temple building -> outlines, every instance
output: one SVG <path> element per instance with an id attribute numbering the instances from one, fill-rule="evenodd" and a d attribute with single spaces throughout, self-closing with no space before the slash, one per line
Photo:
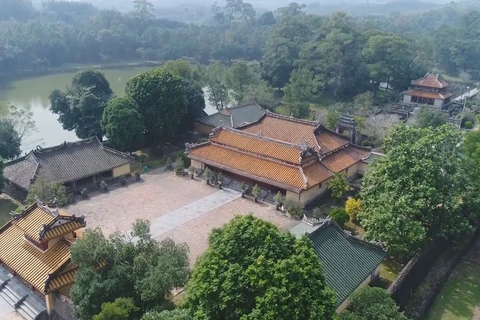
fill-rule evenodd
<path id="1" fill-rule="evenodd" d="M 215 127 L 239 128 L 248 124 L 256 122 L 267 112 L 256 103 L 252 103 L 250 104 L 246 104 L 224 109 L 211 115 L 198 119 L 195 124 L 195 131 L 205 135 L 209 135 Z"/>
<path id="2" fill-rule="evenodd" d="M 416 80 L 411 81 L 411 88 L 404 92 L 403 103 L 415 103 L 419 104 L 430 105 L 441 109 L 445 105 L 449 103 L 453 94 L 447 90 L 449 83 L 439 78 L 439 75 L 430 74 L 426 74 L 423 78 Z"/>
<path id="3" fill-rule="evenodd" d="M 130 164 L 134 159 L 129 155 L 104 146 L 97 138 L 93 137 L 75 142 L 66 142 L 57 146 L 46 148 L 38 147 L 23 157 L 5 164 L 4 171 L 4 192 L 22 201 L 26 196 L 30 185 L 34 183 L 36 176 L 43 171 L 52 181 L 61 183 L 65 186 L 68 193 L 77 191 L 94 186 L 102 181 L 120 177 L 131 173 Z"/>
<path id="4" fill-rule="evenodd" d="M 54 310 L 54 294 L 60 294 L 69 297 L 70 290 L 75 280 L 76 266 L 71 263 L 70 247 L 76 241 L 79 230 L 87 226 L 84 217 L 71 216 L 64 212 L 49 207 L 39 201 L 23 210 L 20 214 L 14 215 L 10 221 L 0 228 L 0 295 L 15 311 L 26 319 L 50 319 Z"/>
<path id="5" fill-rule="evenodd" d="M 337 173 L 345 173 L 349 178 L 365 172 L 366 166 L 372 153 L 370 149 L 351 144 L 347 137 L 328 129 L 316 122 L 279 115 L 268 111 L 257 121 L 237 129 L 221 126 L 214 129 L 210 136 L 209 141 L 199 144 L 187 144 L 187 155 L 192 161 L 192 166 L 202 169 L 209 168 L 226 176 L 246 183 L 250 185 L 257 184 L 262 188 L 274 193 L 281 192 L 288 198 L 296 200 L 306 204 L 322 194 L 327 190 L 327 182 Z"/>

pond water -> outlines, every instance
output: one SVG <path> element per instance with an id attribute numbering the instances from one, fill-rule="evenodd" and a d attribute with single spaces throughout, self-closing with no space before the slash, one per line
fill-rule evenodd
<path id="1" fill-rule="evenodd" d="M 0 89 L 0 105 L 12 105 L 33 112 L 38 131 L 23 143 L 22 148 L 23 151 L 29 151 L 39 145 L 43 147 L 53 146 L 61 143 L 65 141 L 74 141 L 78 139 L 73 131 L 67 131 L 63 129 L 61 124 L 57 121 L 58 117 L 49 110 L 50 105 L 48 97 L 51 91 L 58 89 L 64 90 L 70 84 L 75 73 L 73 72 L 67 72 L 25 79 L 12 82 L 6 87 Z M 134 76 L 148 69 L 148 67 L 138 67 L 115 69 L 100 69 L 109 81 L 113 91 L 118 96 L 123 96 L 126 83 Z M 208 114 L 216 112 L 215 108 L 210 105 L 206 96 L 206 102 L 207 106 L 205 110 Z"/>

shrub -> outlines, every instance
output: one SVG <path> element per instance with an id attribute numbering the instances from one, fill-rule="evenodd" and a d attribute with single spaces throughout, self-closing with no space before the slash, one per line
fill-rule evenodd
<path id="1" fill-rule="evenodd" d="M 328 188 L 331 192 L 332 198 L 336 200 L 341 200 L 349 189 L 349 186 L 347 178 L 345 174 L 343 173 L 336 173 L 334 177 L 328 184 Z"/>
<path id="2" fill-rule="evenodd" d="M 473 122 L 471 121 L 466 121 L 464 124 L 465 128 L 468 129 L 472 129 L 473 127 Z"/>
<path id="3" fill-rule="evenodd" d="M 192 174 L 194 174 L 196 172 L 196 168 L 193 166 L 191 166 L 188 168 L 188 172 Z"/>
<path id="4" fill-rule="evenodd" d="M 88 197 L 88 190 L 85 188 L 80 191 L 82 192 L 80 192 L 83 199 L 87 199 Z"/>
<path id="5" fill-rule="evenodd" d="M 303 206 L 300 202 L 290 199 L 286 199 L 285 204 L 284 204 L 289 214 L 294 217 L 303 217 L 304 212 L 303 211 Z"/>
<path id="6" fill-rule="evenodd" d="M 103 179 L 100 184 L 101 191 L 107 191 L 108 189 L 108 185 Z"/>
<path id="7" fill-rule="evenodd" d="M 173 160 L 171 157 L 167 157 L 166 162 L 166 167 L 168 170 L 172 170 Z"/>
<path id="8" fill-rule="evenodd" d="M 345 210 L 341 208 L 337 208 L 335 209 L 334 209 L 330 212 L 329 217 L 342 227 L 344 227 L 344 224 L 349 221 L 349 216 Z"/>
<path id="9" fill-rule="evenodd" d="M 211 182 L 210 181 L 213 177 L 213 173 L 211 169 L 210 168 L 206 168 L 204 172 L 205 177 L 207 180 L 207 181 Z"/>
<path id="10" fill-rule="evenodd" d="M 247 184 L 243 183 L 241 186 L 241 189 L 242 193 L 245 193 L 248 189 L 249 186 Z"/>
<path id="11" fill-rule="evenodd" d="M 68 196 L 68 203 L 70 204 L 75 202 L 75 195 L 72 193 L 70 193 L 66 196 Z"/>
<path id="12" fill-rule="evenodd" d="M 219 173 L 217 176 L 217 180 L 219 183 L 223 183 L 225 179 L 222 173 Z"/>
<path id="13" fill-rule="evenodd" d="M 284 202 L 285 198 L 284 197 L 280 191 L 278 191 L 278 193 L 273 197 L 275 198 L 273 198 L 275 202 L 280 204 Z"/>
<path id="14" fill-rule="evenodd" d="M 183 171 L 185 168 L 183 160 L 180 156 L 179 159 L 178 157 L 173 165 L 175 171 L 178 172 L 183 172 Z"/>
<path id="15" fill-rule="evenodd" d="M 256 200 L 260 195 L 261 191 L 258 185 L 256 183 L 252 190 L 252 194 Z"/>
<path id="16" fill-rule="evenodd" d="M 350 198 L 346 201 L 345 210 L 349 216 L 351 221 L 355 221 L 357 216 L 361 209 L 361 201 L 360 199 Z"/>

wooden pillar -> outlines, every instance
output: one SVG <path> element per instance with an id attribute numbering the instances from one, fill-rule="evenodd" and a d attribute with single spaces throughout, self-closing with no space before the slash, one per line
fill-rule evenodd
<path id="1" fill-rule="evenodd" d="M 49 316 L 53 315 L 54 307 L 54 302 L 53 293 L 50 293 L 45 296 L 45 297 L 47 312 Z"/>

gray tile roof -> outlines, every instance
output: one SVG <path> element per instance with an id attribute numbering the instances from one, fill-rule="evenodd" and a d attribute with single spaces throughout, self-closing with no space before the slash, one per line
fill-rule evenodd
<path id="1" fill-rule="evenodd" d="M 29 188 L 31 181 L 35 176 L 38 168 L 38 163 L 33 153 L 14 161 L 7 163 L 4 169 L 4 177 L 9 180 L 13 182 L 23 188 L 27 190 Z"/>
<path id="2" fill-rule="evenodd" d="M 363 161 L 368 164 L 372 164 L 374 163 L 384 156 L 384 155 L 377 153 L 373 152 L 371 153 L 370 153 L 368 157 L 364 158 Z"/>
<path id="3" fill-rule="evenodd" d="M 251 104 L 247 104 L 229 108 L 225 109 L 222 111 L 230 114 L 223 114 L 219 112 L 203 118 L 197 120 L 197 122 L 214 127 L 220 127 L 218 126 L 238 128 L 245 125 L 256 122 L 267 112 L 255 103 Z"/>
<path id="4" fill-rule="evenodd" d="M 232 116 L 234 128 L 236 128 L 252 123 L 256 122 L 265 114 L 265 110 L 256 104 L 254 102 L 253 104 L 249 104 L 228 108 L 227 110 Z"/>
<path id="5" fill-rule="evenodd" d="M 326 283 L 335 291 L 337 298 L 337 305 L 341 304 L 379 265 L 387 255 L 385 251 L 379 246 L 361 240 L 347 234 L 334 222 L 327 218 L 320 228 L 308 235 L 313 243 L 313 247 L 322 264 L 326 277 Z"/>
<path id="6" fill-rule="evenodd" d="M 218 113 L 216 113 L 209 116 L 197 120 L 197 122 L 213 127 L 217 127 L 221 126 L 226 127 L 232 127 L 232 123 L 231 116 Z"/>
<path id="7" fill-rule="evenodd" d="M 127 154 L 106 147 L 95 137 L 71 143 L 65 143 L 58 146 L 42 149 L 35 150 L 23 158 L 6 164 L 4 171 L 5 178 L 26 189 L 30 187 L 30 182 L 40 170 L 45 172 L 54 181 L 62 183 L 70 182 L 78 180 L 104 172 L 131 162 L 133 158 Z M 38 162 L 38 166 L 34 165 Z"/>

